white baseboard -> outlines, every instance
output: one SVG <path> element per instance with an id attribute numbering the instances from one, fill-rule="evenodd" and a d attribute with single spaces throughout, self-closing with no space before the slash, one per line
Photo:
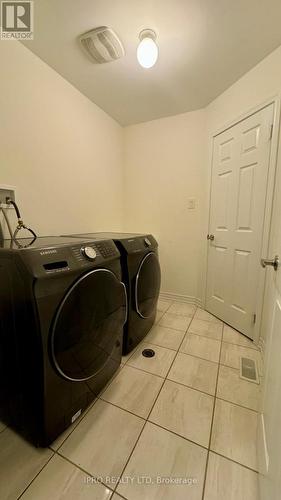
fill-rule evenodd
<path id="1" fill-rule="evenodd" d="M 191 296 L 183 295 L 170 292 L 164 292 L 164 291 L 160 293 L 160 299 L 176 301 L 188 303 L 195 305 L 199 307 L 202 307 L 202 303 L 201 299 Z"/>
<path id="2" fill-rule="evenodd" d="M 258 458 L 258 469 L 261 474 L 265 475 L 268 473 L 269 463 L 269 458 L 266 439 L 266 436 L 264 420 L 264 415 L 260 414 L 258 418 L 258 450 L 257 454 Z"/>

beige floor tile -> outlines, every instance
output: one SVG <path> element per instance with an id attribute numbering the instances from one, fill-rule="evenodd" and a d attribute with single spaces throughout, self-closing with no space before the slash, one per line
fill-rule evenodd
<path id="1" fill-rule="evenodd" d="M 125 365 L 126 364 L 122 362 L 115 373 L 113 375 L 110 380 L 106 383 L 106 385 L 102 388 L 97 396 L 97 399 L 101 397 L 107 388 L 112 382 L 115 378 L 123 369 Z M 132 352 L 133 353 L 135 350 L 132 351 Z"/>
<path id="2" fill-rule="evenodd" d="M 190 324 L 191 318 L 189 317 L 173 314 L 172 314 L 168 312 L 163 315 L 158 324 L 165 327 L 171 328 L 177 330 L 183 331 L 185 332 Z"/>
<path id="3" fill-rule="evenodd" d="M 138 415 L 144 418 L 147 417 L 158 394 L 163 383 L 163 379 L 155 375 L 138 370 L 129 366 L 125 366 L 124 368 L 113 381 L 103 394 L 102 399 L 117 405 Z"/>
<path id="4" fill-rule="evenodd" d="M 1 500 L 16 500 L 20 495 L 53 455 L 53 452 L 47 448 L 37 448 L 30 444 L 9 428 L 6 428 L 0 435 L 0 496 Z"/>
<path id="5" fill-rule="evenodd" d="M 85 416 L 86 414 L 95 403 L 98 400 L 94 400 L 89 406 L 76 421 L 65 430 L 49 447 L 55 451 L 57 451 L 66 439 L 73 431 Z"/>
<path id="6" fill-rule="evenodd" d="M 166 376 L 169 369 L 174 359 L 176 352 L 172 350 L 157 346 L 153 344 L 146 343 L 142 343 L 131 358 L 128 360 L 127 365 L 144 370 L 150 373 L 164 377 Z M 142 351 L 147 348 L 155 350 L 155 356 L 151 358 L 147 358 L 142 355 Z"/>
<path id="7" fill-rule="evenodd" d="M 185 334 L 184 332 L 166 327 L 161 327 L 163 326 L 155 325 L 151 330 L 145 338 L 146 342 L 154 344 L 171 349 L 176 350 L 178 349 L 180 345 Z"/>
<path id="8" fill-rule="evenodd" d="M 240 378 L 238 370 L 225 366 L 221 365 L 219 369 L 219 374 L 217 392 L 217 397 L 253 410 L 258 411 L 259 409 L 261 393 L 261 386 L 257 384 L 250 382 Z"/>
<path id="9" fill-rule="evenodd" d="M 229 326 L 225 324 L 223 330 L 223 341 L 242 346 L 252 348 L 258 350 L 258 347 L 249 339 L 234 329 Z"/>
<path id="10" fill-rule="evenodd" d="M 157 305 L 157 310 L 161 312 L 166 312 L 168 308 L 169 308 L 172 303 L 172 301 L 167 300 L 163 299 L 159 299 Z"/>
<path id="11" fill-rule="evenodd" d="M 214 323 L 222 324 L 222 321 L 217 318 L 205 310 L 200 308 L 199 307 L 196 311 L 194 318 L 196 319 L 208 321 Z"/>
<path id="12" fill-rule="evenodd" d="M 127 354 L 122 356 L 122 364 L 126 364 L 127 362 L 138 348 L 139 346 L 138 344 L 132 351 Z"/>
<path id="13" fill-rule="evenodd" d="M 215 363 L 182 353 L 178 353 L 167 379 L 169 379 L 181 383 L 190 387 L 207 393 L 213 395 L 215 394 L 218 365 Z"/>
<path id="14" fill-rule="evenodd" d="M 220 456 L 210 452 L 207 473 L 204 500 L 258 500 L 259 496 L 258 491 L 258 474 L 246 468 Z"/>
<path id="15" fill-rule="evenodd" d="M 122 471 L 128 458 L 143 427 L 143 420 L 106 402 L 99 400 L 95 404 L 65 442 L 60 449 L 60 453 L 74 463 L 81 467 L 90 474 L 103 477 L 108 476 L 118 476 Z"/>
<path id="16" fill-rule="evenodd" d="M 132 483 L 118 485 L 117 491 L 129 500 L 158 500 L 162 499 L 169 500 L 201 500 L 207 451 L 200 447 L 184 439 L 154 425 L 150 423 L 147 423 L 134 451 L 124 472 L 124 476 L 135 478 Z M 197 483 L 189 484 L 157 484 L 157 478 L 175 478 L 194 479 Z M 148 476 L 153 483 L 147 484 L 138 480 L 138 476 Z"/>
<path id="17" fill-rule="evenodd" d="M 222 336 L 222 324 L 214 323 L 211 322 L 198 319 L 193 319 L 189 327 L 188 331 L 189 333 L 193 333 L 211 338 L 218 340 L 221 340 Z"/>
<path id="18" fill-rule="evenodd" d="M 211 396 L 168 380 L 167 380 L 164 385 L 158 398 L 151 414 L 149 420 L 203 446 L 208 447 L 210 435 L 214 398 Z"/>
<path id="19" fill-rule="evenodd" d="M 79 500 L 109 500 L 113 491 L 98 483 L 92 482 L 90 477 L 61 457 L 56 454 L 29 487 L 21 498 L 24 500 Z"/>
<path id="20" fill-rule="evenodd" d="M 216 452 L 241 464 L 251 468 L 257 471 L 257 448 L 256 450 L 257 436 L 258 413 L 248 409 L 217 399 L 215 406 L 214 418 L 211 442 L 211 449 Z"/>
<path id="21" fill-rule="evenodd" d="M 220 361 L 221 364 L 238 369 L 240 369 L 240 356 L 256 360 L 259 373 L 261 373 L 261 361 L 260 352 L 253 349 L 248 348 L 228 343 L 222 342 L 221 356 Z"/>
<path id="22" fill-rule="evenodd" d="M 169 307 L 168 312 L 168 313 L 180 315 L 184 316 L 191 317 L 193 316 L 196 310 L 196 306 L 191 304 L 178 302 L 175 302 Z"/>
<path id="23" fill-rule="evenodd" d="M 220 349 L 221 345 L 221 341 L 205 337 L 195 334 L 187 333 L 183 342 L 180 348 L 180 351 L 195 356 L 218 363 L 219 361 Z"/>
<path id="24" fill-rule="evenodd" d="M 155 325 L 159 322 L 162 317 L 163 317 L 164 313 L 163 311 L 159 311 L 157 310 L 156 314 L 155 323 L 154 323 Z"/>

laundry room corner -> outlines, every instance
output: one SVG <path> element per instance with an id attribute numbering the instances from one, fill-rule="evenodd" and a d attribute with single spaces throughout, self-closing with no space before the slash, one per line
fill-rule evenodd
<path id="1" fill-rule="evenodd" d="M 131 230 L 137 225 L 140 231 L 147 227 L 159 239 L 160 259 L 163 270 L 163 278 L 161 290 L 163 296 L 202 305 L 203 294 L 201 269 L 205 242 L 203 231 L 204 212 L 206 208 L 205 194 L 206 190 L 207 155 L 206 150 L 206 110 L 199 110 L 141 124 L 125 127 L 125 178 L 126 230 Z"/>

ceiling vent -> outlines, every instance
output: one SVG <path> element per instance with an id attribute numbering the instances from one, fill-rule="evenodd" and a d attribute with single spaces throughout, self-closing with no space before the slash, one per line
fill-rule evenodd
<path id="1" fill-rule="evenodd" d="M 83 48 L 94 63 L 98 63 L 100 64 L 110 62 L 120 58 L 125 54 L 124 48 L 121 41 L 113 30 L 107 27 L 102 26 L 94 29 L 80 36 L 79 38 Z"/>

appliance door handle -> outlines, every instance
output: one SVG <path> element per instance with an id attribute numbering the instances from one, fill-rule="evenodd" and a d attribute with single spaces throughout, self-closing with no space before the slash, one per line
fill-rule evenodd
<path id="1" fill-rule="evenodd" d="M 273 258 L 275 259 L 261 259 L 261 266 L 264 268 L 266 268 L 266 266 L 271 266 L 273 267 L 275 271 L 277 271 L 280 265 L 280 260 L 278 255 L 277 255 Z"/>
<path id="2" fill-rule="evenodd" d="M 128 301 L 127 292 L 125 284 L 122 281 L 120 282 L 123 287 L 125 296 L 125 305 L 126 303 L 125 310 L 125 319 L 123 325 L 124 326 L 127 321 L 128 317 Z"/>

